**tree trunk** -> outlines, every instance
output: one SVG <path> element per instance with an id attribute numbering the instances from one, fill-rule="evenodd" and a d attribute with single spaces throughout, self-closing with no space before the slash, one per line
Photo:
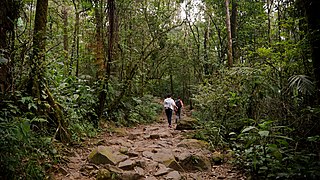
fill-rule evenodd
<path id="1" fill-rule="evenodd" d="M 238 26 L 237 20 L 238 16 L 238 5 L 237 1 L 239 0 L 232 0 L 232 7 L 231 22 L 232 44 L 233 62 L 235 63 L 239 63 L 238 43 L 237 34 L 239 33 L 237 32 Z"/>
<path id="2" fill-rule="evenodd" d="M 73 1 L 75 12 L 75 21 L 73 37 L 72 49 L 71 60 L 70 58 L 69 69 L 69 73 L 67 74 L 71 75 L 72 73 L 73 68 L 73 64 L 75 60 L 78 62 L 78 57 L 79 39 L 79 35 L 80 17 L 80 13 L 78 8 L 79 2 L 78 2 L 74 0 Z"/>
<path id="3" fill-rule="evenodd" d="M 33 50 L 31 60 L 31 72 L 30 76 L 31 80 L 30 82 L 31 84 L 29 87 L 29 91 L 33 97 L 38 99 L 39 101 L 41 98 L 41 83 L 43 79 L 44 70 L 42 66 L 43 63 L 45 59 L 45 46 L 46 40 L 45 42 L 46 33 L 47 11 L 48 4 L 48 0 L 38 0 L 36 6 L 35 22 L 34 26 L 33 43 Z"/>
<path id="4" fill-rule="evenodd" d="M 58 125 L 56 133 L 58 133 L 59 139 L 63 142 L 70 142 L 70 135 L 67 128 L 68 127 L 67 123 L 64 118 L 62 111 L 58 105 L 55 101 L 46 85 L 44 77 L 45 69 L 44 65 L 45 57 L 45 47 L 46 43 L 45 39 L 46 35 L 47 10 L 48 6 L 48 0 L 37 0 L 35 20 L 33 42 L 33 51 L 31 59 L 31 71 L 30 75 L 31 89 L 28 90 L 34 98 L 41 102 L 43 101 L 47 101 L 53 111 L 53 115 L 55 120 Z M 44 99 L 41 95 L 43 93 L 48 97 Z M 50 113 L 48 109 L 48 114 Z M 42 106 L 46 107 L 45 105 Z"/>
<path id="5" fill-rule="evenodd" d="M 207 27 L 205 28 L 204 37 L 203 45 L 204 53 L 204 73 L 206 76 L 210 74 L 209 66 L 208 51 L 208 43 L 209 39 L 210 23 L 209 19 L 207 18 L 206 22 L 208 23 Z"/>
<path id="6" fill-rule="evenodd" d="M 96 33 L 96 44 L 95 48 L 96 64 L 98 64 L 97 77 L 99 81 L 100 79 L 101 85 L 99 95 L 99 105 L 97 109 L 97 117 L 99 121 L 103 115 L 104 109 L 105 109 L 106 97 L 107 86 L 106 83 L 107 83 L 106 76 L 106 61 L 104 57 L 104 51 L 103 33 L 103 29 L 102 2 L 99 0 L 95 0 L 95 7 L 94 9 L 95 13 Z"/>
<path id="7" fill-rule="evenodd" d="M 232 40 L 231 27 L 230 22 L 229 5 L 229 0 L 225 0 L 226 12 L 226 20 L 227 36 L 228 46 L 227 50 L 228 62 L 228 66 L 231 67 L 233 66 L 232 48 Z"/>
<path id="8" fill-rule="evenodd" d="M 68 70 L 67 65 L 69 61 L 69 56 L 68 52 L 69 48 L 67 47 L 69 47 L 68 38 L 68 11 L 65 5 L 64 4 L 62 10 L 63 26 L 64 26 L 63 29 L 63 41 L 64 53 L 63 51 L 64 57 L 64 66 L 65 64 L 64 72 L 66 76 Z"/>
<path id="9" fill-rule="evenodd" d="M 14 28 L 16 24 L 16 20 L 18 19 L 19 15 L 19 10 L 21 7 L 21 2 L 17 1 L 7 0 L 1 0 L 0 3 L 0 92 L 2 92 L 4 96 L 5 94 L 9 89 L 13 87 L 13 78 L 11 72 L 10 74 L 10 69 L 13 68 L 13 62 L 9 60 L 13 60 L 14 54 L 14 47 L 15 33 Z"/>
<path id="10" fill-rule="evenodd" d="M 320 10 L 319 12 L 320 6 L 320 1 L 318 0 L 306 0 L 304 3 L 305 8 L 307 17 L 309 30 L 311 33 L 310 39 L 312 50 L 312 56 L 314 72 L 315 77 L 316 81 L 317 93 L 317 103 L 320 104 Z"/>
<path id="11" fill-rule="evenodd" d="M 268 42 L 270 46 L 271 44 L 271 12 L 273 5 L 273 0 L 267 0 L 267 7 L 268 23 L 268 33 L 267 31 L 268 37 Z"/>

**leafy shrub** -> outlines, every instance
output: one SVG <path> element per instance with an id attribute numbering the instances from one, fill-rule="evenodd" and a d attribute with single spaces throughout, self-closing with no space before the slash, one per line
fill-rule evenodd
<path id="1" fill-rule="evenodd" d="M 29 111 L 22 113 L 25 105 L 29 109 L 36 108 L 36 106 L 32 99 L 28 97 L 19 97 L 18 93 L 16 97 L 22 99 L 16 99 L 22 103 L 21 107 L 16 106 L 13 101 L 2 101 L 0 104 L 2 111 L 0 111 L 0 178 L 7 179 L 44 179 L 45 175 L 46 167 L 49 167 L 53 160 L 55 151 L 51 143 L 51 138 L 35 133 L 35 130 L 39 129 L 38 125 L 42 123 L 46 123 L 46 120 L 42 118 L 36 117 Z"/>
<path id="2" fill-rule="evenodd" d="M 141 123 L 150 123 L 155 121 L 157 116 L 161 111 L 163 106 L 159 104 L 153 96 L 149 95 L 146 95 L 140 98 L 138 97 L 125 98 L 125 99 L 122 103 L 121 109 L 118 110 L 118 120 L 121 125 L 129 126 Z"/>
<path id="3" fill-rule="evenodd" d="M 294 150 L 290 145 L 294 140 L 285 135 L 293 130 L 285 126 L 277 126 L 275 122 L 271 121 L 265 121 L 255 126 L 249 126 L 243 129 L 238 135 L 235 133 L 231 133 L 232 147 L 236 156 L 235 163 L 243 167 L 256 176 L 266 179 L 284 179 L 299 178 L 316 179 L 320 174 L 320 164 L 316 159 L 316 155 L 308 152 Z"/>
<path id="4" fill-rule="evenodd" d="M 312 89 L 311 81 L 304 76 L 293 76 L 288 79 L 287 87 L 281 87 L 283 83 L 272 79 L 274 72 L 269 68 L 263 66 L 255 68 L 242 67 L 227 69 L 222 69 L 204 84 L 197 86 L 197 92 L 193 99 L 195 103 L 196 111 L 193 115 L 201 122 L 201 130 L 196 133 L 194 137 L 208 141 L 214 147 L 224 147 L 229 146 L 235 153 L 236 157 L 234 162 L 254 176 L 263 179 L 273 179 L 277 178 L 284 179 L 301 178 L 316 179 L 320 176 L 319 156 L 318 151 L 320 143 L 316 136 L 319 128 L 317 121 L 319 116 L 319 108 L 315 107 L 305 106 L 311 97 Z M 286 97 L 289 93 L 292 97 Z"/>

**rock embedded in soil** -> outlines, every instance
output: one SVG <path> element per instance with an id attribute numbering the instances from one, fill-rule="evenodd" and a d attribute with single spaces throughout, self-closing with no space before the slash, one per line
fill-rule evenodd
<path id="1" fill-rule="evenodd" d="M 130 159 L 129 159 L 127 160 L 126 160 L 122 162 L 120 162 L 118 166 L 120 169 L 127 170 L 133 170 L 136 165 L 136 162 Z"/>
<path id="2" fill-rule="evenodd" d="M 137 172 L 133 171 L 125 171 L 120 175 L 120 179 L 123 180 L 138 180 L 143 178 L 143 176 L 139 175 Z"/>
<path id="3" fill-rule="evenodd" d="M 178 147 L 183 147 L 189 149 L 201 149 L 201 148 L 205 149 L 209 147 L 208 143 L 204 141 L 195 139 L 185 139 L 181 141 L 177 146 Z"/>
<path id="4" fill-rule="evenodd" d="M 184 118 L 179 121 L 178 122 L 177 127 L 176 125 L 176 130 L 194 130 L 197 125 L 198 125 L 198 121 L 196 119 L 188 117 L 186 117 Z"/>
<path id="5" fill-rule="evenodd" d="M 171 171 L 173 172 L 169 172 L 166 176 L 165 179 L 168 180 L 181 180 L 182 178 L 179 172 L 177 171 Z"/>
<path id="6" fill-rule="evenodd" d="M 129 157 L 125 155 L 108 147 L 103 146 L 99 146 L 96 148 L 89 154 L 88 158 L 89 162 L 90 162 L 94 164 L 108 164 L 115 165 L 122 161 L 123 161 Z"/>
<path id="7" fill-rule="evenodd" d="M 209 159 L 205 156 L 201 154 L 189 154 L 189 155 L 179 161 L 183 169 L 189 172 L 198 171 L 206 171 L 211 170 L 211 163 Z"/>
<path id="8" fill-rule="evenodd" d="M 177 171 L 184 172 L 184 170 L 180 164 L 174 159 L 169 159 L 171 160 L 168 160 L 164 162 L 163 162 L 165 166 L 173 169 Z"/>

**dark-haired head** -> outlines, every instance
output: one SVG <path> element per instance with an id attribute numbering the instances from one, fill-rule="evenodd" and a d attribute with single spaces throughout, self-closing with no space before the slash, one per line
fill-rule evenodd
<path id="1" fill-rule="evenodd" d="M 168 98 L 172 97 L 171 96 L 171 94 L 169 94 L 165 97 Z"/>

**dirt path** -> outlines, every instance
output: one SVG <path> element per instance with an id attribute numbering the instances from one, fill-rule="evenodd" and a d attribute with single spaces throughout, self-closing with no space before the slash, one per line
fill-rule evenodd
<path id="1" fill-rule="evenodd" d="M 213 153 L 196 144 L 192 140 L 191 145 L 186 140 L 184 135 L 187 131 L 180 131 L 173 128 L 168 128 L 167 122 L 162 115 L 157 123 L 146 125 L 142 125 L 132 128 L 117 129 L 112 133 L 108 132 L 102 133 L 99 137 L 85 141 L 81 147 L 76 147 L 69 150 L 69 154 L 66 158 L 66 163 L 60 166 L 54 176 L 54 179 L 95 179 L 102 169 L 110 169 L 110 166 L 102 165 L 96 165 L 88 162 L 88 157 L 90 153 L 99 146 L 111 148 L 115 152 L 125 154 L 120 162 L 111 168 L 114 171 L 121 171 L 122 179 L 142 179 L 146 180 L 169 179 L 203 180 L 208 179 L 245 179 L 240 173 L 227 164 L 214 165 L 214 163 L 209 164 L 207 169 L 208 164 L 205 159 L 209 159 Z M 195 162 L 200 164 L 192 164 L 191 159 L 195 159 L 198 157 L 204 157 L 204 160 L 196 160 Z"/>

